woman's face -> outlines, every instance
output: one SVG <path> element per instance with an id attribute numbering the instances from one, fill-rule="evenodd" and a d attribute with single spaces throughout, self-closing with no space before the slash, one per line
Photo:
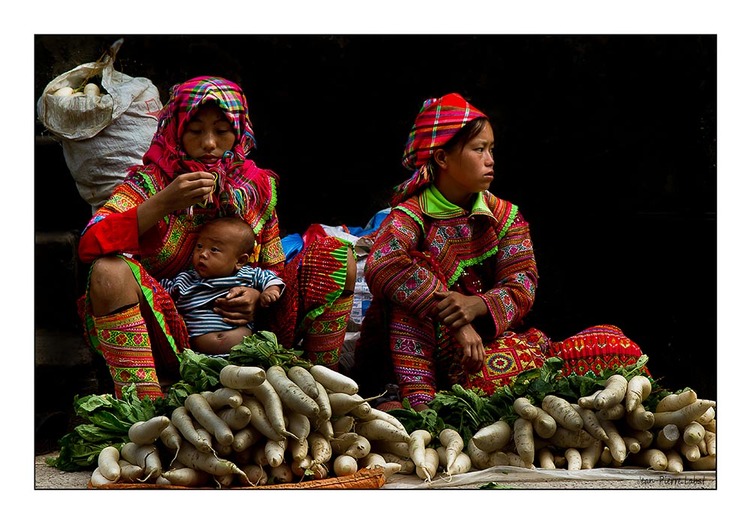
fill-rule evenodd
<path id="1" fill-rule="evenodd" d="M 494 160 L 493 156 L 494 142 L 494 135 L 491 125 L 486 123 L 481 132 L 466 143 L 464 147 L 458 146 L 449 151 L 440 150 L 444 153 L 437 153 L 437 160 L 440 167 L 436 180 L 437 187 L 448 200 L 457 205 L 464 205 L 471 201 L 474 195 L 482 191 L 488 190 L 494 178 Z"/>
<path id="2" fill-rule="evenodd" d="M 232 148 L 236 138 L 231 124 L 218 107 L 212 104 L 207 104 L 198 110 L 185 127 L 182 139 L 182 145 L 185 152 L 191 157 L 202 162 L 207 165 L 211 165 L 219 161 L 225 152 Z"/>

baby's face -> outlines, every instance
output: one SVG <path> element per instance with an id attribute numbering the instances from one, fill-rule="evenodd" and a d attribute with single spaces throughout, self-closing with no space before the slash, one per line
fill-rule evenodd
<path id="1" fill-rule="evenodd" d="M 232 240 L 233 236 L 220 235 L 218 230 L 207 228 L 199 234 L 193 253 L 192 261 L 195 269 L 202 278 L 212 278 L 232 275 L 239 267 L 239 258 L 237 242 Z"/>

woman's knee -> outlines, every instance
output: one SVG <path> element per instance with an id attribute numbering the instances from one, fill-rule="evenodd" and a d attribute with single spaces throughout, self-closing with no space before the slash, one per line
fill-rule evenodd
<path id="1" fill-rule="evenodd" d="M 89 281 L 89 297 L 92 304 L 93 314 L 98 315 L 106 314 L 120 307 L 137 303 L 140 299 L 140 290 L 130 269 L 126 262 L 117 257 L 104 257 L 96 260 L 92 265 Z"/>

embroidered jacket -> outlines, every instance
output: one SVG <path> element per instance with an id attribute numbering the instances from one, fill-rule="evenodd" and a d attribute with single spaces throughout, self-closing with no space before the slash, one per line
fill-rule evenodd
<path id="1" fill-rule="evenodd" d="M 538 274 L 528 225 L 514 204 L 500 199 L 489 192 L 479 193 L 470 211 L 449 203 L 432 184 L 423 191 L 394 207 L 379 229 L 367 261 L 364 273 L 365 279 L 374 297 L 398 305 L 420 318 L 429 317 L 437 300 L 432 296 L 435 291 L 449 289 L 480 296 L 487 305 L 492 326 L 480 334 L 494 338 L 518 324 L 534 303 Z"/>

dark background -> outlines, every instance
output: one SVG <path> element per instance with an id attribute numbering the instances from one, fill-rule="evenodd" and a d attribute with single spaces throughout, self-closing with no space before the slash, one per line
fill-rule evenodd
<path id="1" fill-rule="evenodd" d="M 130 76 L 147 76 L 158 88 L 165 103 L 170 86 L 193 76 L 213 73 L 239 82 L 246 92 L 259 147 L 252 156 L 260 166 L 274 169 L 281 177 L 279 215 L 284 233 L 302 233 L 310 223 L 364 226 L 373 214 L 386 206 L 391 188 L 410 174 L 400 166 L 401 154 L 412 122 L 424 99 L 458 91 L 492 118 L 496 136 L 496 178 L 490 190 L 517 205 L 530 223 L 540 274 L 540 288 L 529 322 L 558 341 L 596 323 L 616 324 L 648 354 L 650 371 L 670 388 L 693 387 L 703 398 L 716 398 L 717 347 L 716 110 L 717 40 L 715 35 L 337 35 L 81 35 L 35 36 L 35 103 L 48 81 L 80 64 L 97 60 L 120 36 L 125 38 L 114 68 Z M 88 206 L 78 195 L 57 143 L 52 148 L 48 139 L 35 146 L 35 231 L 81 230 L 90 215 Z M 48 134 L 37 121 L 37 139 Z"/>

